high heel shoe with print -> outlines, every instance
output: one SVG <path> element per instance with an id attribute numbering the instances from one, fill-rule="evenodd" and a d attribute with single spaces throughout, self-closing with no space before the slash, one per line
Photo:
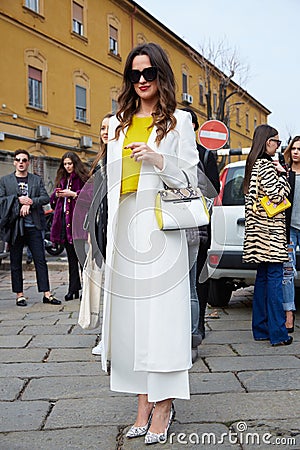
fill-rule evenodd
<path id="1" fill-rule="evenodd" d="M 147 432 L 151 424 L 153 413 L 155 405 L 154 405 L 150 413 L 147 424 L 144 426 L 137 427 L 133 426 L 132 426 L 126 434 L 126 437 L 132 439 L 130 438 L 134 438 L 146 435 Z"/>
<path id="2" fill-rule="evenodd" d="M 288 332 L 289 333 L 293 333 L 294 331 L 295 317 L 295 313 L 293 310 L 292 314 L 293 312 L 293 318 L 292 325 L 293 323 L 292 327 L 286 327 Z"/>
<path id="3" fill-rule="evenodd" d="M 168 436 L 169 429 L 175 417 L 176 412 L 175 411 L 174 405 L 173 402 L 171 406 L 169 420 L 166 428 L 164 432 L 160 433 L 155 433 L 151 432 L 148 430 L 146 435 L 145 438 L 145 444 L 149 445 L 151 444 L 162 443 L 166 443 Z"/>

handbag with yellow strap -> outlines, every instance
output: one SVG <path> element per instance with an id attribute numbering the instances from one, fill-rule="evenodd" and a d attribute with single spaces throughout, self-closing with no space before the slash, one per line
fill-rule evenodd
<path id="1" fill-rule="evenodd" d="M 281 202 L 279 203 L 275 203 L 270 200 L 268 196 L 263 196 L 265 197 L 261 198 L 260 202 L 266 212 L 268 217 L 273 217 L 279 213 L 290 207 L 291 205 L 290 201 L 286 198 Z M 258 189 L 258 176 L 257 174 L 256 183 L 256 199 L 253 205 L 253 211 L 255 212 L 257 211 Z M 260 164 L 258 169 L 259 171 L 260 166 Z"/>
<path id="2" fill-rule="evenodd" d="M 158 224 L 160 230 L 167 231 L 192 228 L 209 224 L 210 217 L 205 198 L 198 187 L 192 187 L 186 173 L 183 172 L 189 185 L 185 188 L 170 188 L 165 185 L 165 189 L 159 191 L 156 197 L 155 213 Z"/>

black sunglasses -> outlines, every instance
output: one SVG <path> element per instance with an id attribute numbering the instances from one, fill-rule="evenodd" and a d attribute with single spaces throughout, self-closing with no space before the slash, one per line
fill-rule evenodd
<path id="1" fill-rule="evenodd" d="M 154 81 L 157 77 L 157 67 L 153 66 L 145 68 L 141 71 L 137 70 L 138 69 L 133 69 L 128 72 L 128 77 L 131 83 L 138 83 L 142 75 L 146 81 Z"/>
<path id="2" fill-rule="evenodd" d="M 28 159 L 24 158 L 17 158 L 16 156 L 15 161 L 16 161 L 20 163 L 20 162 L 25 163 L 29 162 L 28 161 Z"/>
<path id="3" fill-rule="evenodd" d="M 275 139 L 271 138 L 270 141 L 276 142 L 278 147 L 281 145 L 282 141 L 280 140 Z"/>

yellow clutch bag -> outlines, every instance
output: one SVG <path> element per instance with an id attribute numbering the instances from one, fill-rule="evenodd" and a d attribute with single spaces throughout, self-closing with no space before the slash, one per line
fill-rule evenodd
<path id="1" fill-rule="evenodd" d="M 260 202 L 263 207 L 267 213 L 268 217 L 272 217 L 283 211 L 291 206 L 291 205 L 290 201 L 286 198 L 280 203 L 278 204 L 271 202 L 268 196 L 264 196 L 261 200 Z"/>

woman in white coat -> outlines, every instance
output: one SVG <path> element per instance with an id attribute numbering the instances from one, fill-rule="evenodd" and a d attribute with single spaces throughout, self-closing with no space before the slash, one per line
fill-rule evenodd
<path id="1" fill-rule="evenodd" d="M 145 435 L 145 444 L 152 444 L 166 439 L 168 430 L 174 416 L 173 398 L 189 399 L 188 370 L 191 366 L 191 338 L 189 274 L 187 244 L 184 231 L 163 232 L 159 230 L 155 215 L 155 196 L 164 185 L 181 188 L 188 186 L 184 171 L 193 185 L 197 182 L 197 170 L 198 156 L 190 114 L 176 109 L 174 74 L 165 53 L 158 44 L 148 43 L 134 48 L 129 54 L 125 65 L 122 89 L 119 98 L 119 111 L 109 122 L 109 139 L 107 153 L 108 214 L 104 306 L 102 334 L 102 364 L 105 371 L 107 358 L 111 360 L 111 390 L 138 394 L 138 409 L 136 421 L 126 435 L 130 438 Z"/>

